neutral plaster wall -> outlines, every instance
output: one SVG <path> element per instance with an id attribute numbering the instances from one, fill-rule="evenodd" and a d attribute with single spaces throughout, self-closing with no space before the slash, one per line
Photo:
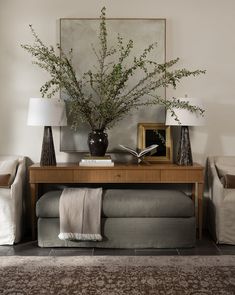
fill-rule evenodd
<path id="1" fill-rule="evenodd" d="M 32 64 L 30 56 L 19 47 L 21 43 L 32 42 L 32 38 L 27 24 L 32 24 L 45 43 L 55 45 L 57 41 L 58 31 L 58 19 L 65 17 L 98 17 L 101 7 L 106 5 L 108 17 L 120 17 L 167 18 L 167 59 L 181 57 L 179 66 L 193 69 L 197 68 L 206 69 L 208 73 L 204 76 L 196 79 L 185 79 L 175 91 L 167 88 L 167 96 L 181 96 L 185 95 L 203 97 L 207 111 L 207 125 L 203 127 L 198 127 L 191 130 L 191 140 L 194 160 L 203 163 L 208 155 L 221 154 L 227 155 L 235 153 L 235 76 L 234 72 L 235 60 L 235 0 L 229 0 L 222 1 L 216 0 L 144 0 L 122 0 L 116 1 L 71 0 L 0 0 L 0 139 L 0 154 L 20 154 L 28 156 L 34 161 L 39 161 L 43 131 L 41 127 L 30 127 L 26 125 L 28 98 L 40 96 L 39 88 L 48 78 L 47 74 Z M 59 130 L 54 127 L 54 137 L 57 156 L 57 161 L 66 161 L 70 156 L 59 151 Z"/>

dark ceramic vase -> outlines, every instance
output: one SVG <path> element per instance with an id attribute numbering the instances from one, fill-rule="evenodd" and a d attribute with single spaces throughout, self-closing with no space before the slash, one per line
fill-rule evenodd
<path id="1" fill-rule="evenodd" d="M 88 144 L 91 156 L 104 156 L 106 152 L 108 145 L 108 137 L 107 133 L 104 132 L 104 130 L 91 130 L 93 131 L 89 133 L 88 138 Z"/>

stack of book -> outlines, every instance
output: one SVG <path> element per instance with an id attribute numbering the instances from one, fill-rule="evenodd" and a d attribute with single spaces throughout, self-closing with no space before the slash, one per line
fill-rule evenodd
<path id="1" fill-rule="evenodd" d="M 99 166 L 106 167 L 114 166 L 114 162 L 112 160 L 110 155 L 108 155 L 101 157 L 97 157 L 88 155 L 81 159 L 80 163 L 79 161 L 79 166 Z"/>

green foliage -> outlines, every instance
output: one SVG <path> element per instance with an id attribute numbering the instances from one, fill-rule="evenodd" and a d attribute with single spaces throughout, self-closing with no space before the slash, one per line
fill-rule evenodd
<path id="1" fill-rule="evenodd" d="M 171 110 L 173 115 L 177 119 L 176 115 L 172 108 L 181 108 L 190 110 L 192 112 L 199 112 L 203 114 L 204 110 L 196 106 L 192 106 L 187 102 L 183 102 L 176 99 L 166 99 L 157 95 L 156 90 L 161 87 L 176 86 L 183 77 L 196 76 L 206 72 L 202 70 L 191 71 L 184 69 L 174 70 L 170 69 L 180 60 L 178 58 L 162 64 L 159 64 L 152 60 L 148 59 L 149 53 L 156 48 L 157 44 L 153 43 L 146 48 L 140 56 L 131 56 L 132 49 L 134 45 L 132 39 L 125 43 L 122 37 L 118 34 L 116 47 L 109 48 L 108 49 L 105 6 L 101 11 L 99 34 L 99 48 L 92 48 L 97 60 L 98 65 L 85 73 L 81 77 L 77 77 L 72 64 L 72 49 L 67 57 L 58 44 L 57 46 L 61 55 L 57 55 L 55 49 L 51 46 L 47 47 L 41 40 L 35 32 L 31 24 L 30 27 L 35 41 L 33 45 L 20 45 L 35 58 L 34 63 L 49 73 L 51 77 L 40 89 L 42 96 L 51 97 L 60 89 L 66 93 L 68 106 L 72 127 L 77 128 L 80 122 L 85 122 L 89 124 L 92 129 L 106 129 L 110 128 L 117 122 L 133 110 L 145 106 L 158 105 L 162 105 Z M 132 77 L 140 75 L 141 71 L 141 77 L 131 89 L 128 83 Z M 132 62 L 126 61 L 132 57 Z"/>

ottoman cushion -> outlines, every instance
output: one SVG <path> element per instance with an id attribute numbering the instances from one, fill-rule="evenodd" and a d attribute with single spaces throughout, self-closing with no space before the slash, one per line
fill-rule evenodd
<path id="1" fill-rule="evenodd" d="M 140 217 L 190 217 L 194 216 L 194 205 L 191 199 L 183 192 L 172 190 L 168 190 L 128 189 L 109 189 L 103 191 L 102 216 L 107 218 Z M 59 218 L 59 201 L 62 191 L 57 191 L 50 191 L 46 193 L 38 200 L 36 210 L 37 216 L 40 217 Z"/>

